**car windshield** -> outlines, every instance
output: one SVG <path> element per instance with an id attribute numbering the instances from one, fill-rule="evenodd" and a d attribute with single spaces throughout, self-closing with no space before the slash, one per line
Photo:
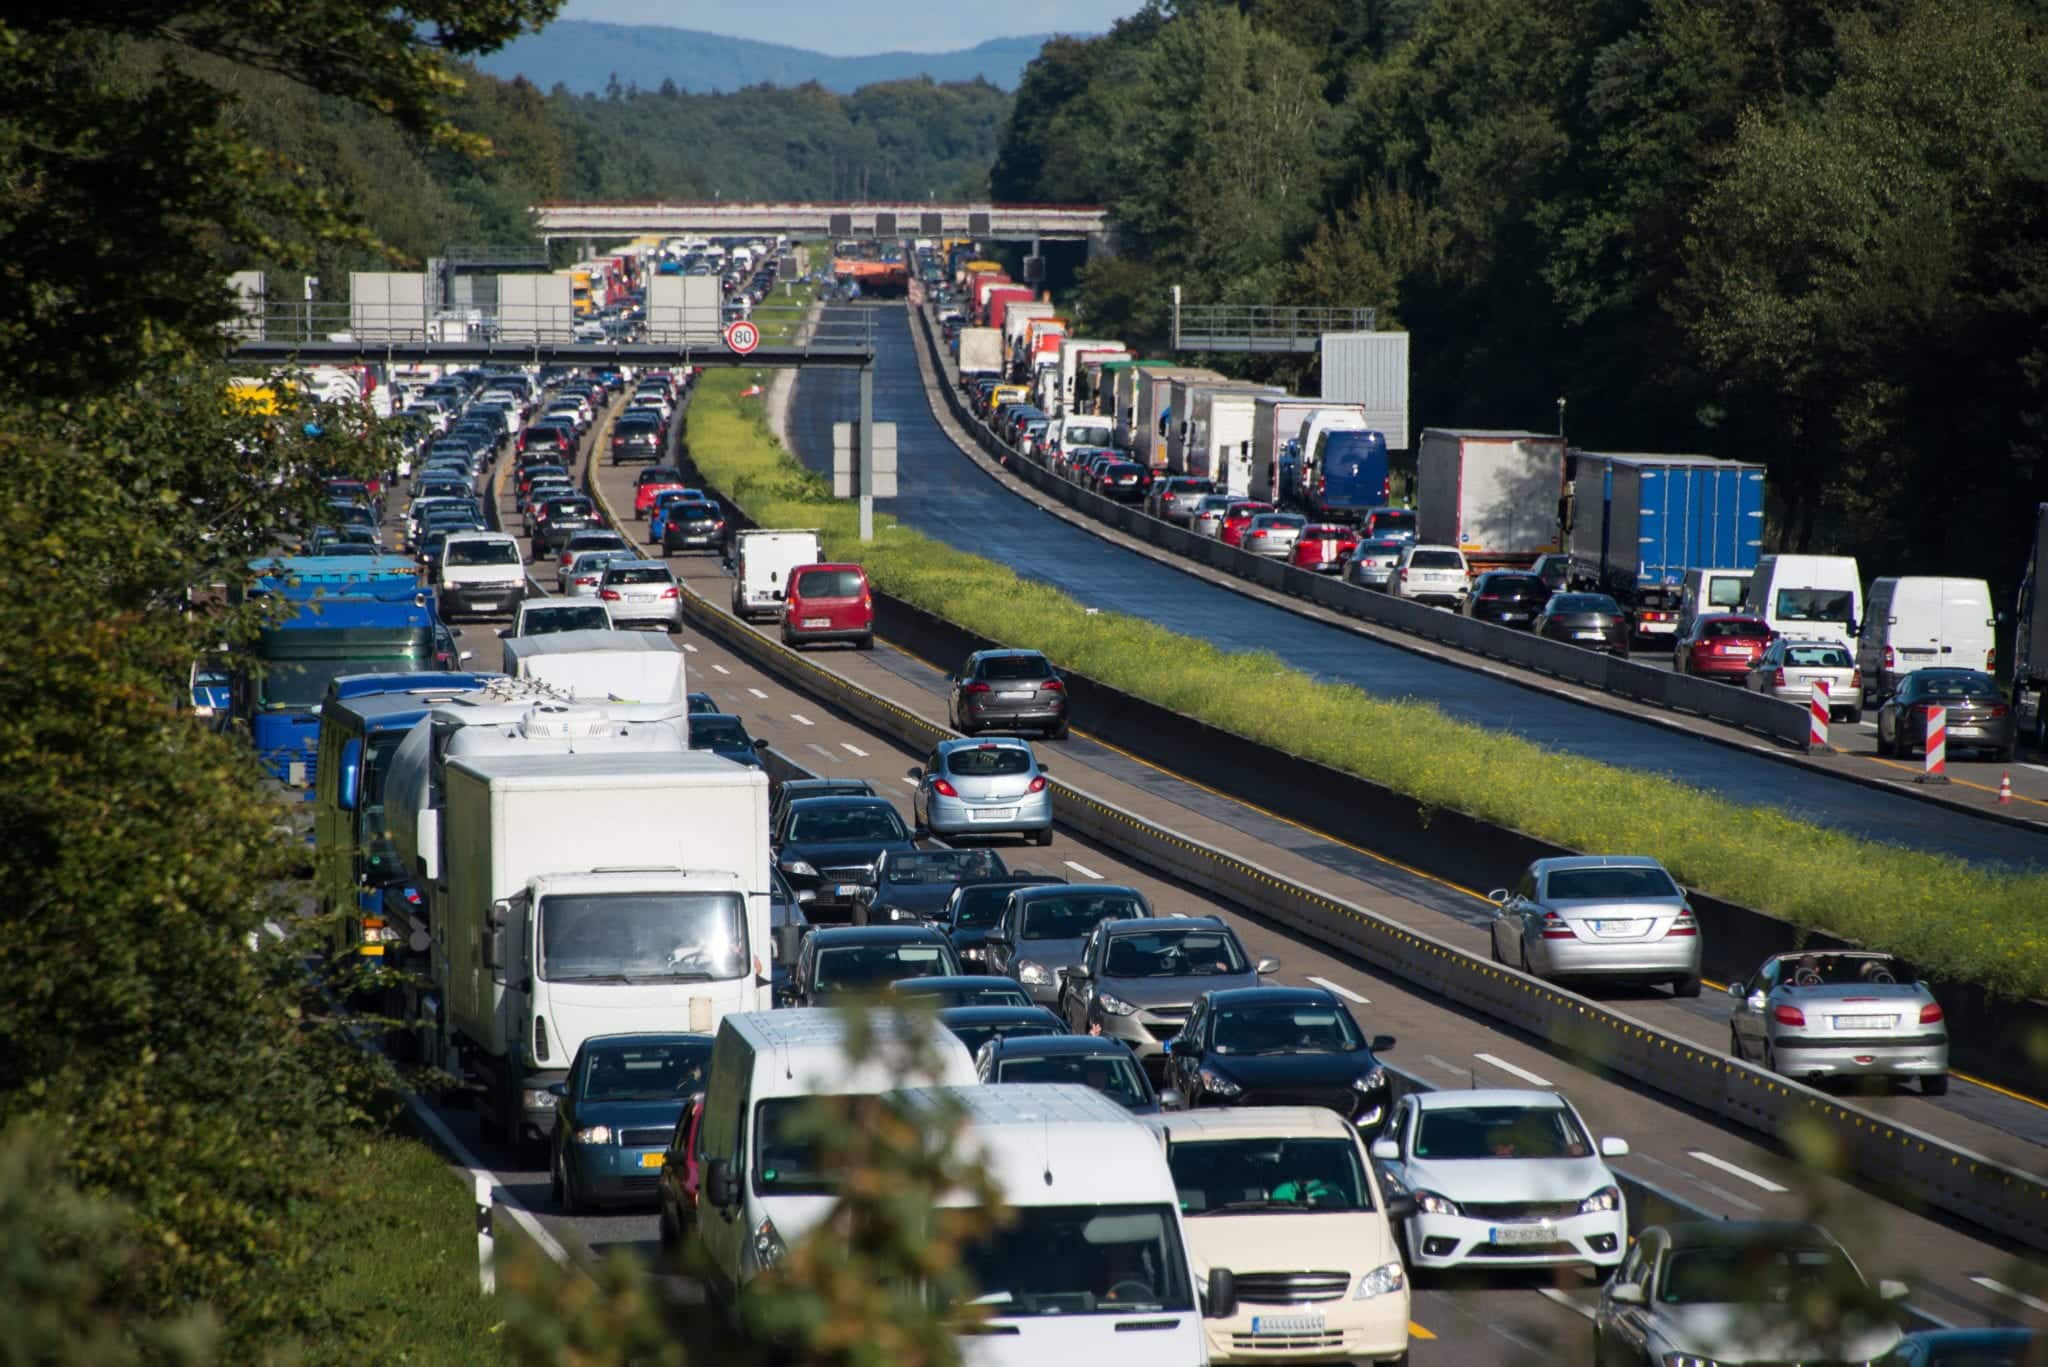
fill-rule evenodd
<path id="1" fill-rule="evenodd" d="M 1262 1003 L 1216 1007 L 1212 1038 L 1217 1054 L 1241 1055 L 1352 1052 L 1364 1045 L 1350 1016 L 1340 1006 L 1322 1003 Z"/>
<path id="2" fill-rule="evenodd" d="M 516 565 L 522 562 L 517 546 L 512 541 L 486 540 L 465 540 L 453 542 L 445 547 L 445 563 L 449 566 Z"/>
<path id="3" fill-rule="evenodd" d="M 796 576 L 792 591 L 801 597 L 821 599 L 857 597 L 862 591 L 863 583 L 861 572 L 856 569 L 810 571 Z"/>
<path id="4" fill-rule="evenodd" d="M 947 772 L 956 777 L 980 778 L 1024 774 L 1032 769 L 1031 753 L 1022 747 L 988 745 L 953 750 L 947 754 L 945 764 Z"/>
<path id="5" fill-rule="evenodd" d="M 1544 900 L 1630 900 L 1678 897 L 1679 892 L 1669 875 L 1660 867 L 1636 866 L 1552 870 L 1545 877 Z"/>
<path id="6" fill-rule="evenodd" d="M 1832 622 L 1846 625 L 1851 621 L 1854 595 L 1848 590 L 1800 588 L 1779 590 L 1776 600 L 1776 617 L 1782 621 Z"/>
<path id="7" fill-rule="evenodd" d="M 1448 550 L 1417 550 L 1409 557 L 1410 568 L 1463 570 L 1464 566 L 1460 552 Z"/>
<path id="8" fill-rule="evenodd" d="M 1845 1289 L 1861 1287 L 1861 1278 L 1838 1248 L 1806 1246 L 1720 1244 L 1676 1249 L 1667 1255 L 1660 1271 L 1656 1300 L 1668 1305 L 1783 1302 L 1796 1293 L 1825 1288 Z"/>
<path id="9" fill-rule="evenodd" d="M 1056 1054 L 1040 1057 L 1004 1058 L 999 1063 L 995 1080 L 1004 1083 L 1079 1083 L 1104 1094 L 1129 1109 L 1150 1105 L 1154 1099 L 1133 1057 L 1118 1044 L 1115 1052 L 1092 1053 L 1084 1055 Z"/>
<path id="10" fill-rule="evenodd" d="M 1126 979 L 1160 977 L 1236 975 L 1248 972 L 1248 965 L 1232 934 L 1216 927 L 1193 927 L 1189 928 L 1127 933 L 1113 937 L 1108 947 L 1104 967 L 1105 977 Z"/>
<path id="11" fill-rule="evenodd" d="M 606 569 L 603 582 L 606 586 L 619 585 L 670 584 L 674 582 L 672 573 L 664 566 L 614 566 Z"/>
<path id="12" fill-rule="evenodd" d="M 606 609 L 594 604 L 566 604 L 542 609 L 529 609 L 520 617 L 519 634 L 529 636 L 576 630 L 592 629 L 599 630 L 608 629 L 611 624 Z"/>
<path id="13" fill-rule="evenodd" d="M 1940 671 L 1920 671 L 1910 677 L 1910 696 L 1916 699 L 1959 700 L 1971 698 L 1998 699 L 2003 695 L 1997 680 L 1988 674 Z"/>
<path id="14" fill-rule="evenodd" d="M 1849 668 L 1853 666 L 1853 662 L 1846 648 L 1838 645 L 1791 645 L 1786 647 L 1784 660 L 1787 665 L 1798 667 L 1833 668 Z"/>
<path id="15" fill-rule="evenodd" d="M 1021 1206 L 997 1228 L 966 1239 L 961 1248 L 962 1261 L 979 1295 L 974 1303 L 996 1319 L 1051 1316 L 1189 1313 L 1195 1308 L 1179 1232 L 1171 1209 L 1163 1205 L 1089 1205 L 1073 1206 Z M 950 1219 L 980 1223 L 979 1212 L 939 1211 L 942 1225 Z"/>
<path id="16" fill-rule="evenodd" d="M 977 676 L 982 680 L 999 681 L 1041 680 L 1050 676 L 1050 666 L 1043 656 L 1036 655 L 1003 655 L 984 657 L 980 662 Z"/>
<path id="17" fill-rule="evenodd" d="M 688 726 L 690 749 L 747 749 L 752 743 L 741 719 L 731 716 L 697 714 L 690 717 Z"/>
<path id="18" fill-rule="evenodd" d="M 873 988 L 910 978 L 947 975 L 954 972 L 940 945 L 928 942 L 898 942 L 821 947 L 818 951 L 813 971 L 813 987 L 820 991 L 850 991 Z"/>
<path id="19" fill-rule="evenodd" d="M 861 842 L 908 841 L 909 833 L 894 810 L 885 804 L 866 804 L 823 807 L 817 810 L 796 812 L 792 817 L 789 840 L 815 842 Z"/>
<path id="20" fill-rule="evenodd" d="M 1188 1217 L 1249 1212 L 1352 1212 L 1373 1210 L 1370 1186 L 1354 1140 L 1336 1137 L 1296 1138 L 1253 1138 L 1169 1143 L 1167 1155 L 1183 1214 Z"/>
<path id="21" fill-rule="evenodd" d="M 1424 1109 L 1413 1149 L 1414 1157 L 1440 1160 L 1513 1159 L 1573 1159 L 1591 1156 L 1593 1149 L 1574 1115 L 1561 1106 L 1486 1105 Z"/>
<path id="22" fill-rule="evenodd" d="M 1861 954 L 1812 953 L 1786 957 L 1780 961 L 1783 983 L 1796 986 L 1830 986 L 1845 985 L 1868 986 L 1918 982 L 1918 973 L 1909 964 L 1890 956 Z"/>
<path id="23" fill-rule="evenodd" d="M 1001 859 L 994 851 L 982 849 L 947 849 L 924 851 L 890 851 L 883 857 L 880 867 L 880 881 L 899 886 L 949 884 L 964 879 L 998 876 L 1005 871 Z"/>
<path id="24" fill-rule="evenodd" d="M 577 1096 L 580 1102 L 653 1101 L 685 1098 L 705 1088 L 712 1046 L 708 1039 L 703 1042 L 593 1046 L 588 1053 Z"/>
<path id="25" fill-rule="evenodd" d="M 1149 914 L 1140 900 L 1130 893 L 1103 894 L 1075 891 L 1030 898 L 1023 908 L 1021 934 L 1022 940 L 1066 940 L 1084 938 L 1102 921 L 1110 919 L 1135 919 Z"/>
<path id="26" fill-rule="evenodd" d="M 539 977 L 554 982 L 623 982 L 733 979 L 749 966 L 743 903 L 736 894 L 679 892 L 577 894 L 560 892 L 542 897 L 538 913 Z"/>

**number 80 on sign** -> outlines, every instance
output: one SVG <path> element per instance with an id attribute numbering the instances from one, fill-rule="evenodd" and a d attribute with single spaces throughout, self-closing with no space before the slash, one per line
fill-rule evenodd
<path id="1" fill-rule="evenodd" d="M 745 355 L 755 350 L 759 344 L 760 338 L 758 326 L 749 320 L 742 319 L 734 321 L 727 326 L 724 333 L 724 339 L 729 349 L 738 354 Z"/>

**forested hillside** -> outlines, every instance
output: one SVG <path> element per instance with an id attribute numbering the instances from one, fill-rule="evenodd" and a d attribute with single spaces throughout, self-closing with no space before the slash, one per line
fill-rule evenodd
<path id="1" fill-rule="evenodd" d="M 1182 283 L 1190 300 L 1373 305 L 1414 336 L 1415 413 L 1425 424 L 1551 428 L 1562 396 L 1573 442 L 1590 449 L 1692 451 L 1768 461 L 1778 496 L 1773 533 L 1787 545 L 1854 549 L 1882 571 L 1964 570 L 2010 584 L 2025 544 L 2021 521 L 2044 494 L 2042 372 L 2048 365 L 2048 53 L 2038 5 L 1997 0 L 1782 0 L 1733 6 L 1693 0 L 1384 0 L 1177 0 L 1171 16 L 1147 11 L 1095 41 L 1055 40 L 1026 73 L 992 173 L 998 199 L 1094 201 L 1114 207 L 1127 254 L 1092 266 L 1079 296 L 1096 332 L 1162 335 L 1167 286 Z"/>

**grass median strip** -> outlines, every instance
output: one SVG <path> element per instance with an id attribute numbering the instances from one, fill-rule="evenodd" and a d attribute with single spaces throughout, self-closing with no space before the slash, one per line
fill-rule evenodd
<path id="1" fill-rule="evenodd" d="M 1448 718 L 1425 702 L 1384 700 L 1347 685 L 1320 682 L 1266 652 L 1231 652 L 1123 614 L 1089 611 L 1060 591 L 878 517 L 876 541 L 860 545 L 855 505 L 830 498 L 828 485 L 792 460 L 769 433 L 757 402 L 740 398 L 743 376 L 713 370 L 702 377 L 690 410 L 690 454 L 703 475 L 763 526 L 818 526 L 828 556 L 864 562 L 877 587 L 987 637 L 1044 651 L 1066 668 L 1295 755 L 1327 763 L 1415 797 L 1424 806 L 1454 809 L 1586 852 L 1654 853 L 1688 886 L 1900 954 L 1939 976 L 1968 979 L 2011 995 L 2048 995 L 2048 875 L 2003 873 L 1830 830 L 1771 809 L 1734 803 L 1663 777 L 1609 766 Z"/>

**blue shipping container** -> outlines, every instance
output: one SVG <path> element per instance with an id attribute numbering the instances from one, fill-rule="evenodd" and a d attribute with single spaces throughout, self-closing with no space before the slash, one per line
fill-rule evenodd
<path id="1" fill-rule="evenodd" d="M 1763 532 L 1765 473 L 1763 466 L 1699 456 L 1615 455 L 1578 452 L 1571 550 L 1576 557 L 1597 563 L 1605 573 L 1629 578 L 1640 587 L 1678 587 L 1691 568 L 1753 569 L 1759 557 Z"/>

